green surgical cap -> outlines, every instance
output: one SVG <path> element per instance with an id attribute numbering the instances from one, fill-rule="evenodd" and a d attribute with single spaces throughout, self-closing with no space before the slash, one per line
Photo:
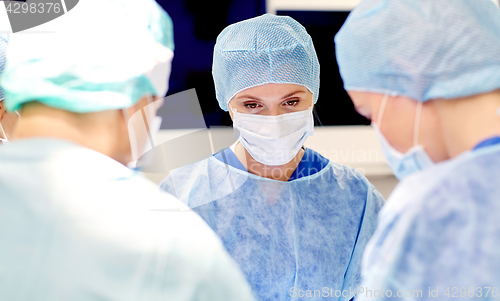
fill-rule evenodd
<path id="1" fill-rule="evenodd" d="M 2 75 L 5 65 L 6 61 L 5 56 L 6 56 L 6 52 L 8 40 L 8 37 L 5 35 L 4 34 L 0 34 L 0 76 Z M 0 85 L 0 101 L 2 101 L 4 97 L 3 89 L 2 89 Z"/>
<path id="2" fill-rule="evenodd" d="M 131 107 L 146 95 L 164 96 L 167 92 L 174 47 L 172 21 L 166 12 L 153 0 L 102 0 L 98 1 L 80 1 L 76 8 L 61 17 L 57 32 L 51 33 L 15 34 L 11 35 L 7 56 L 7 64 L 0 82 L 4 90 L 6 107 L 9 111 L 18 110 L 24 103 L 37 101 L 49 106 L 73 112 L 84 113 Z"/>

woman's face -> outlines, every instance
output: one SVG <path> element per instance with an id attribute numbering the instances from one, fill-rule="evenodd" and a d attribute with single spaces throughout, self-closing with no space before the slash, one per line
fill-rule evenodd
<path id="1" fill-rule="evenodd" d="M 233 114 L 232 109 L 236 109 L 238 113 L 265 115 L 273 116 L 305 110 L 313 105 L 313 95 L 308 89 L 303 86 L 295 84 L 277 84 L 271 83 L 255 87 L 249 88 L 235 95 L 229 103 L 229 113 L 233 119 Z"/>

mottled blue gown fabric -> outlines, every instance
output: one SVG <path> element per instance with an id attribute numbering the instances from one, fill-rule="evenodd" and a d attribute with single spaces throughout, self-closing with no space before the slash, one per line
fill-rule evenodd
<path id="1" fill-rule="evenodd" d="M 500 287 L 500 145 L 496 144 L 465 153 L 451 160 L 409 177 L 401 182 L 392 194 L 380 214 L 379 225 L 372 239 L 368 245 L 363 260 L 363 286 L 373 292 L 385 290 L 385 297 L 371 298 L 370 294 L 361 294 L 357 300 L 393 300 L 402 298 L 394 297 L 398 290 L 403 292 L 412 291 L 404 300 L 498 300 Z M 414 295 L 413 290 L 422 291 L 422 297 Z M 392 297 L 386 295 L 391 289 Z"/>
<path id="2" fill-rule="evenodd" d="M 349 300 L 351 296 L 335 297 L 329 291 L 354 289 L 359 285 L 361 257 L 366 244 L 376 227 L 378 212 L 384 202 L 382 196 L 364 177 L 349 167 L 331 163 L 317 173 L 288 182 L 283 182 L 260 177 L 225 164 L 213 156 L 202 161 L 174 170 L 160 185 L 162 189 L 174 195 L 198 213 L 221 238 L 225 247 L 240 266 L 258 299 L 263 300 L 291 300 L 302 289 L 304 296 L 309 291 L 327 288 L 329 296 L 324 293 L 306 299 Z"/>

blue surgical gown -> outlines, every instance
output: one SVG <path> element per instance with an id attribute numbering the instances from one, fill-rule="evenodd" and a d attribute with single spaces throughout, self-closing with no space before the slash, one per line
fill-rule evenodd
<path id="1" fill-rule="evenodd" d="M 364 293 L 360 294 L 357 300 L 392 300 L 396 299 L 417 300 L 498 300 L 500 292 L 500 150 L 499 138 L 482 142 L 473 150 L 404 179 L 397 187 L 380 213 L 379 225 L 372 239 L 368 245 L 363 260 L 363 283 Z M 400 296 L 407 294 L 402 298 L 397 298 L 398 292 Z"/>
<path id="2" fill-rule="evenodd" d="M 63 140 L 39 138 L 18 140 L 0 147 L 0 300 L 118 300 L 122 301 L 153 300 L 253 300 L 251 289 L 218 238 L 199 216 L 170 195 L 159 191 L 153 183 L 110 158 L 94 151 Z"/>
<path id="3" fill-rule="evenodd" d="M 214 156 L 199 162 L 174 170 L 161 184 L 162 189 L 173 194 L 199 214 L 221 238 L 225 247 L 240 266 L 259 300 L 291 300 L 301 296 L 312 296 L 306 299 L 351 300 L 349 293 L 344 293 L 344 297 L 335 295 L 335 291 L 354 290 L 360 281 L 360 266 L 362 253 L 377 224 L 377 214 L 383 203 L 383 198 L 367 179 L 349 167 L 333 163 L 321 157 L 321 161 L 327 161 L 327 165 L 317 172 L 307 172 L 308 176 L 301 176 L 289 182 L 278 181 L 257 176 L 235 167 L 225 164 Z M 314 158 L 321 155 L 314 153 Z"/>

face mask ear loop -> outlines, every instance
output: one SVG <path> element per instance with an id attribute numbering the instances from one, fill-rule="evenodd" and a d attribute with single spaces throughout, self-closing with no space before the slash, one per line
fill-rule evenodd
<path id="1" fill-rule="evenodd" d="M 146 110 L 143 108 L 141 108 L 141 114 L 143 114 L 143 119 L 147 127 L 148 131 L 148 135 L 150 135 L 150 124 L 152 123 L 152 119 L 150 121 L 150 118 L 153 118 L 157 116 L 156 115 L 150 116 L 147 114 L 150 109 L 151 104 L 153 104 L 154 100 L 153 95 L 149 94 L 148 93 L 147 98 L 148 104 L 144 107 L 149 109 L 147 110 Z"/>
<path id="2" fill-rule="evenodd" d="M 230 105 L 230 102 L 228 102 L 228 109 L 232 111 L 233 113 L 233 128 L 236 130 L 234 127 L 234 120 L 236 117 L 237 112 L 238 114 L 237 110 Z M 240 143 L 239 138 L 236 143 L 236 145 Z M 246 165 L 246 161 L 244 164 Z M 225 153 L 223 152 L 222 152 L 223 154 Z M 241 133 L 240 136 L 241 138 Z M 224 159 L 225 161 L 225 156 Z"/>
<path id="3" fill-rule="evenodd" d="M 153 122 L 153 119 L 149 122 L 148 122 L 146 114 L 147 113 L 143 108 L 141 109 L 144 114 L 143 117 L 146 117 L 146 120 L 143 121 L 147 124 L 147 129 L 149 129 L 148 134 L 148 139 L 152 149 L 153 148 L 155 147 L 153 138 L 150 125 L 151 126 Z M 153 95 L 148 95 L 148 106 L 152 104 L 154 101 Z M 157 117 L 156 116 L 156 114 L 153 114 L 155 115 L 151 118 Z"/>
<path id="4" fill-rule="evenodd" d="M 4 139 L 1 139 L 0 137 L 0 140 L 4 140 L 8 141 L 8 138 L 5 132 L 1 123 L 0 121 L 0 129 L 3 134 Z"/>
<path id="5" fill-rule="evenodd" d="M 388 94 L 385 94 L 380 107 L 379 110 L 376 124 L 377 124 L 378 127 L 381 128 L 381 123 L 385 109 L 389 96 Z"/>
<path id="6" fill-rule="evenodd" d="M 128 111 L 128 108 L 125 108 L 121 109 L 122 113 L 124 116 L 126 128 L 130 138 L 131 135 L 135 141 L 137 141 L 137 137 L 135 131 L 133 127 L 129 127 L 129 124 L 131 117 Z M 154 97 L 153 99 L 153 95 L 148 95 L 148 105 L 152 103 L 153 103 Z M 132 154 L 133 154 L 132 148 L 134 147 L 132 141 L 130 141 L 130 145 Z M 150 133 L 148 130 L 148 135 L 150 139 L 150 143 L 153 144 Z M 141 110 L 145 110 L 142 107 Z M 136 158 L 132 158 L 133 160 Z"/>
<path id="7" fill-rule="evenodd" d="M 419 143 L 419 128 L 421 119 L 421 115 L 423 103 L 422 102 L 418 102 L 417 107 L 414 124 L 414 135 L 413 133 L 414 146 L 417 146 Z"/>
<path id="8" fill-rule="evenodd" d="M 3 134 L 4 139 L 0 138 L 0 142 L 1 141 L 5 140 L 8 141 L 8 138 L 5 132 L 1 123 L 0 121 L 0 129 Z M 4 99 L 5 98 L 0 98 L 0 101 L 3 101 Z"/>
<path id="9" fill-rule="evenodd" d="M 148 107 L 152 104 L 154 103 L 154 96 L 152 94 L 148 94 L 147 97 L 148 104 L 145 106 Z M 147 113 L 146 110 L 143 109 L 145 108 L 141 108 L 141 111 L 145 114 Z M 152 116 L 150 117 L 154 117 L 156 116 Z M 146 122 L 148 121 L 147 119 Z"/>
<path id="10" fill-rule="evenodd" d="M 229 111 L 230 109 L 233 113 L 237 113 L 236 109 L 234 108 L 232 108 L 231 104 L 230 106 L 230 101 L 228 104 Z"/>
<path id="11" fill-rule="evenodd" d="M 124 115 L 126 129 L 130 140 L 130 136 L 132 136 L 135 141 L 135 132 L 132 126 L 132 130 L 129 126 L 130 118 L 131 116 L 129 115 L 128 108 L 123 108 L 122 111 L 123 117 Z M 130 145 L 131 156 L 133 153 L 133 149 L 132 151 L 133 145 L 133 141 L 129 141 Z M 132 160 L 134 159 L 133 157 Z"/>

